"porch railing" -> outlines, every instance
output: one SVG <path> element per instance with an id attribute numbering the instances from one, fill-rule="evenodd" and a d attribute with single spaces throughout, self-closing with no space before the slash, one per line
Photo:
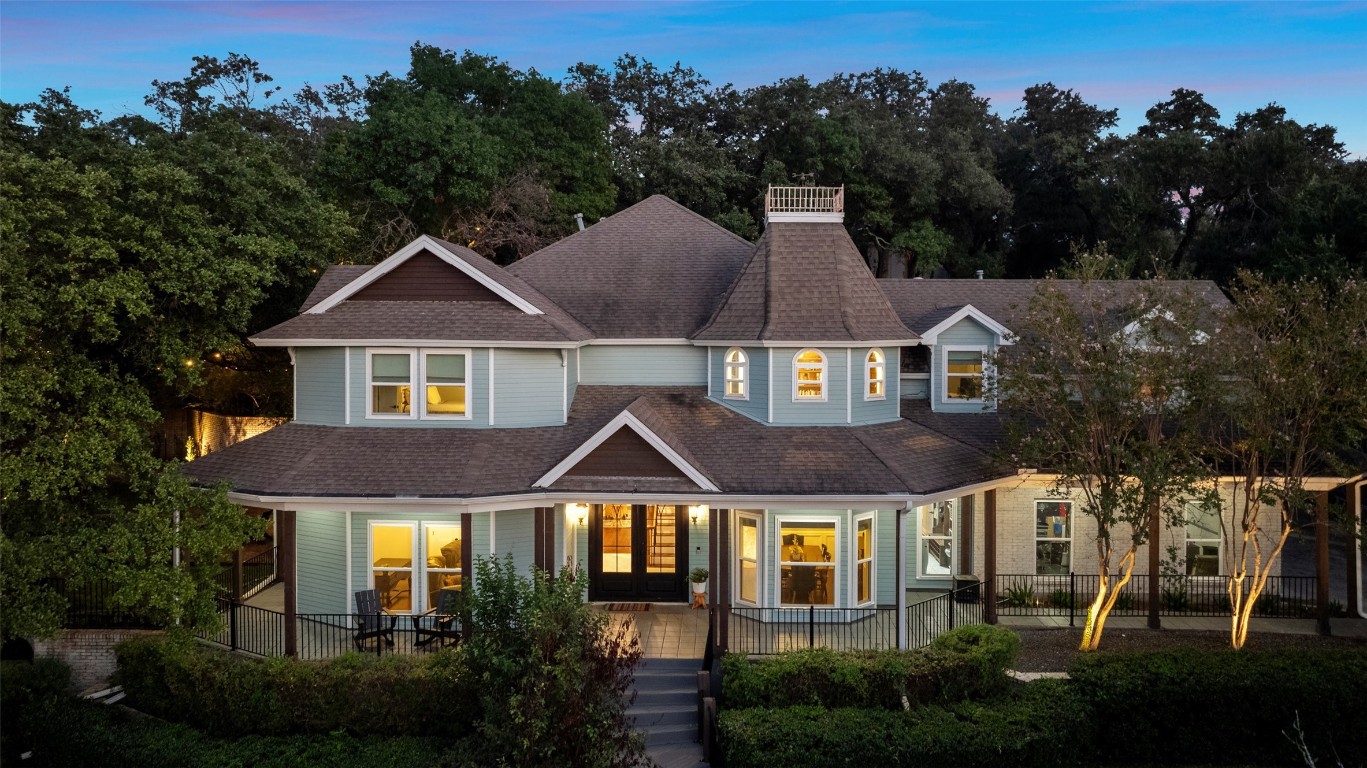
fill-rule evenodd
<path id="1" fill-rule="evenodd" d="M 980 585 L 975 582 L 970 585 L 948 590 L 944 593 L 908 606 L 906 615 L 908 647 L 918 648 L 927 646 L 938 636 L 959 626 L 984 623 L 984 614 Z"/>
<path id="2" fill-rule="evenodd" d="M 765 206 L 765 213 L 843 213 L 844 187 L 817 187 L 771 186 L 766 193 Z"/>
<path id="3" fill-rule="evenodd" d="M 731 607 L 730 612 L 728 651 L 754 655 L 764 655 L 805 648 L 823 647 L 841 650 L 897 648 L 897 607 L 837 608 L 821 608 L 807 606 L 788 608 L 763 608 Z"/>
<path id="4" fill-rule="evenodd" d="M 1069 616 L 1071 624 L 1079 624 L 1099 589 L 1099 576 L 1094 574 L 1034 575 L 1028 574 L 1000 574 L 997 583 L 998 616 Z M 1230 602 L 1226 591 L 1227 577 L 1163 576 L 1158 578 L 1160 616 L 1222 617 L 1230 615 Z M 1316 613 L 1316 576 L 1274 576 L 1268 578 L 1267 584 L 1254 607 L 1254 615 L 1267 618 L 1313 618 Z M 1112 611 L 1111 616 L 1147 616 L 1149 607 L 1150 575 L 1136 574 L 1123 588 Z"/>
<path id="5" fill-rule="evenodd" d="M 131 609 L 115 606 L 113 599 L 115 588 L 109 583 L 102 580 L 75 584 L 62 580 L 53 582 L 54 589 L 66 599 L 67 607 L 63 621 L 63 627 L 71 629 L 135 629 L 158 628 L 162 625 L 135 609 Z"/>
<path id="6" fill-rule="evenodd" d="M 275 581 L 277 574 L 276 553 L 273 547 L 250 558 L 241 561 L 240 594 L 237 586 L 239 577 L 236 571 L 237 563 L 230 563 L 222 570 L 216 580 L 221 597 L 244 599 L 251 597 Z"/>
<path id="7" fill-rule="evenodd" d="M 378 617 L 379 625 L 388 628 L 392 617 L 395 626 L 387 638 L 368 637 L 357 648 L 355 637 L 362 618 L 359 614 L 297 614 L 295 627 L 298 659 L 319 660 L 334 658 L 348 652 L 359 652 L 380 655 L 417 655 L 434 650 L 441 645 L 431 641 L 431 635 L 420 636 L 414 624 L 414 617 L 407 615 L 393 617 L 383 613 Z M 223 625 L 215 632 L 201 631 L 196 635 L 201 639 L 229 650 L 265 657 L 285 655 L 284 643 L 286 618 L 283 613 L 221 598 L 218 606 Z M 439 617 L 433 616 L 418 617 L 419 626 L 431 630 Z M 376 617 L 366 616 L 367 621 L 376 622 Z M 428 640 L 420 646 L 419 640 Z"/>

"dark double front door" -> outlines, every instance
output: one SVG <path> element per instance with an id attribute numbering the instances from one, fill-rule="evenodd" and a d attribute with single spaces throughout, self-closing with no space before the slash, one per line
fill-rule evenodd
<path id="1" fill-rule="evenodd" d="M 640 600 L 655 601 L 681 601 L 686 599 L 687 528 L 684 507 L 668 505 L 593 505 L 589 533 L 589 551 L 590 599 L 602 601 Z"/>

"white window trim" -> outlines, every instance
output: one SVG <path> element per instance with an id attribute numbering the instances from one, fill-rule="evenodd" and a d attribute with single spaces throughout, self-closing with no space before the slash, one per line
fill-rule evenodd
<path id="1" fill-rule="evenodd" d="M 852 534 L 850 538 L 850 604 L 856 607 L 868 607 L 876 604 L 878 595 L 877 582 L 878 536 L 876 511 L 854 515 L 852 522 Z M 863 562 L 869 562 L 870 573 L 869 600 L 862 602 L 858 598 L 858 567 Z M 866 520 L 870 521 L 870 553 L 868 558 L 861 560 L 858 556 L 858 535 L 860 523 Z"/>
<path id="2" fill-rule="evenodd" d="M 428 538 L 428 529 L 432 527 L 455 528 L 458 532 L 462 530 L 461 520 L 452 521 L 427 520 L 422 522 L 419 538 L 419 543 L 422 549 L 420 553 L 421 561 L 421 594 L 423 601 L 422 611 L 434 606 L 427 606 L 425 603 L 427 595 L 427 578 L 429 574 L 429 569 L 427 562 L 430 556 L 426 549 Z M 462 559 L 462 567 L 454 568 L 439 568 L 431 569 L 430 573 L 453 573 L 461 575 L 461 584 L 463 590 L 467 582 Z M 462 550 L 464 547 L 464 543 L 462 538 Z"/>
<path id="3" fill-rule="evenodd" d="M 1184 563 L 1187 578 L 1205 581 L 1210 580 L 1224 581 L 1226 577 L 1220 574 L 1225 574 L 1225 540 L 1223 528 L 1223 505 L 1216 512 L 1217 518 L 1221 520 L 1222 530 L 1214 539 L 1202 538 L 1191 538 L 1188 533 L 1188 525 L 1186 517 L 1187 508 L 1201 506 L 1191 502 L 1186 502 L 1183 506 L 1183 523 L 1182 527 L 1184 539 L 1183 543 Z M 1210 542 L 1215 541 L 1217 548 L 1217 574 L 1213 576 L 1199 576 L 1189 573 L 1191 565 L 1186 556 L 1186 545 L 1191 542 Z"/>
<path id="4" fill-rule="evenodd" d="M 886 399 L 888 386 L 887 371 L 887 363 L 888 357 L 881 348 L 872 348 L 864 355 L 864 367 L 865 371 L 864 384 L 864 401 L 877 401 Z M 870 385 L 874 382 L 873 373 L 875 368 L 879 369 L 882 394 L 876 395 L 869 395 Z M 881 359 L 877 362 L 870 362 L 869 358 L 876 353 Z"/>
<path id="5" fill-rule="evenodd" d="M 979 387 L 985 390 L 985 385 L 989 374 L 990 366 L 989 361 L 990 345 L 945 345 L 940 347 L 940 400 L 942 404 L 982 404 L 987 401 L 983 398 L 969 399 L 948 397 L 948 381 L 950 375 L 948 369 L 948 357 L 950 352 L 961 352 L 972 351 L 979 352 L 983 358 L 983 368 L 981 376 L 982 383 Z"/>
<path id="6" fill-rule="evenodd" d="M 421 403 L 421 411 L 420 418 L 426 420 L 453 421 L 463 421 L 472 419 L 473 404 L 471 383 L 472 363 L 472 355 L 470 349 L 442 349 L 424 348 L 419 351 L 421 384 L 421 395 L 419 399 Z M 427 358 L 431 355 L 460 355 L 464 356 L 465 376 L 464 388 L 465 400 L 465 414 L 428 414 L 427 409 Z"/>
<path id="7" fill-rule="evenodd" d="M 818 349 L 809 347 L 801 349 L 795 353 L 791 361 L 792 401 L 796 403 L 803 402 L 828 402 L 830 383 L 830 369 L 828 357 Z M 809 351 L 817 353 L 821 358 L 820 363 L 802 363 L 803 367 L 811 368 L 819 366 L 821 377 L 821 397 L 799 397 L 798 357 Z"/>
<path id="8" fill-rule="evenodd" d="M 785 608 L 802 608 L 811 604 L 788 604 L 782 602 L 781 578 L 784 562 L 782 550 L 782 532 L 784 523 L 834 523 L 834 546 L 832 550 L 834 559 L 829 565 L 833 568 L 834 584 L 826 585 L 834 597 L 830 606 L 818 606 L 825 608 L 843 608 L 841 597 L 844 593 L 842 589 L 843 583 L 841 563 L 838 558 L 842 547 L 841 524 L 845 518 L 835 516 L 775 515 L 773 530 L 775 549 L 775 558 L 773 576 L 777 598 L 775 606 Z"/>
<path id="9" fill-rule="evenodd" d="M 368 589 L 376 589 L 374 576 L 377 569 L 374 564 L 374 528 L 379 527 L 408 527 L 410 534 L 410 550 L 414 563 L 410 568 L 385 568 L 381 570 L 400 571 L 408 571 L 410 575 L 410 596 L 413 615 L 421 611 L 421 593 L 414 590 L 418 570 L 417 561 L 419 557 L 421 542 L 417 540 L 419 525 L 417 520 L 369 520 L 367 524 L 366 549 L 366 583 Z"/>
<path id="10" fill-rule="evenodd" d="M 737 510 L 732 541 L 736 542 L 736 550 L 734 560 L 736 575 L 733 581 L 733 601 L 738 604 L 754 607 L 760 606 L 764 604 L 766 582 L 764 566 L 764 516 L 758 512 L 744 512 Z M 739 548 L 740 540 L 741 520 L 754 520 L 756 524 L 756 556 L 754 561 L 756 565 L 756 594 L 753 602 L 741 598 L 741 565 L 742 559 Z"/>
<path id="11" fill-rule="evenodd" d="M 366 348 L 366 368 L 365 372 L 366 384 L 366 418 L 382 420 L 412 420 L 417 418 L 419 406 L 415 402 L 418 384 L 418 350 L 414 348 L 379 348 Z M 386 414 L 374 412 L 374 388 L 376 384 L 373 379 L 373 356 L 388 354 L 407 354 L 410 362 L 409 367 L 410 409 L 407 414 Z"/>
<path id="12" fill-rule="evenodd" d="M 750 388 L 749 369 L 749 355 L 741 347 L 731 347 L 726 350 L 723 356 L 723 399 L 748 401 Z M 730 394 L 730 373 L 733 366 L 739 369 L 740 373 L 741 394 L 737 395 Z M 738 352 L 742 359 L 736 363 L 729 362 L 732 352 Z"/>
<path id="13" fill-rule="evenodd" d="M 922 554 L 925 550 L 923 543 L 927 538 L 944 539 L 944 536 L 938 535 L 927 537 L 923 532 L 922 511 L 936 504 L 926 504 L 915 508 L 916 554 L 916 580 L 943 581 L 952 580 L 958 569 L 960 554 L 959 544 L 962 503 L 957 498 L 947 499 L 937 503 L 953 502 L 953 519 L 951 523 L 951 533 L 949 537 L 951 550 L 950 574 L 927 574 L 926 569 L 928 564 Z"/>
<path id="14" fill-rule="evenodd" d="M 1072 499 L 1064 498 L 1034 498 L 1031 504 L 1031 525 L 1033 530 L 1037 525 L 1038 511 L 1037 507 L 1039 503 L 1049 503 L 1054 504 L 1065 503 L 1069 505 L 1067 528 L 1069 533 L 1064 537 L 1040 537 L 1036 531 L 1034 535 L 1035 551 L 1034 557 L 1035 561 L 1034 571 L 1035 575 L 1041 575 L 1038 571 L 1038 545 L 1045 542 L 1056 543 L 1067 543 L 1069 547 L 1069 572 L 1073 571 L 1071 562 L 1075 549 L 1073 540 L 1075 525 L 1076 502 Z"/>

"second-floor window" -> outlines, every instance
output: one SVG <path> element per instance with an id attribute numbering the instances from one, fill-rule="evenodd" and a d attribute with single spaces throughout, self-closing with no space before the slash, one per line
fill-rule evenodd
<path id="1" fill-rule="evenodd" d="M 945 351 L 944 366 L 944 401 L 982 401 L 983 395 L 984 364 L 985 350 L 977 347 L 963 348 L 948 347 Z"/>
<path id="2" fill-rule="evenodd" d="M 726 352 L 724 370 L 725 387 L 724 397 L 728 399 L 748 399 L 748 393 L 748 359 L 745 352 L 738 348 L 732 348 Z"/>
<path id="3" fill-rule="evenodd" d="M 368 416 L 374 418 L 470 419 L 468 376 L 469 352 L 465 350 L 444 350 L 386 349 L 368 351 L 367 361 L 369 381 Z"/>
<path id="4" fill-rule="evenodd" d="M 793 400 L 798 401 L 806 400 L 821 401 L 827 400 L 825 387 L 826 375 L 826 357 L 816 349 L 805 349 L 796 354 L 794 361 Z"/>
<path id="5" fill-rule="evenodd" d="M 886 387 L 885 372 L 886 368 L 884 353 L 878 349 L 872 349 L 868 354 L 865 363 L 866 374 L 865 379 L 865 400 L 872 400 L 884 399 L 886 395 Z"/>

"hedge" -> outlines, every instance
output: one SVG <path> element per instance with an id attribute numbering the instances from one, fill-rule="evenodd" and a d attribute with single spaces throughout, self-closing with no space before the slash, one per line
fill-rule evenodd
<path id="1" fill-rule="evenodd" d="M 1079 731 L 1088 729 L 1087 711 L 1066 686 L 1055 681 L 1042 681 L 988 705 L 960 702 L 950 706 L 928 705 L 908 711 L 801 706 L 776 709 L 762 708 L 723 711 L 719 717 L 719 738 L 729 767 L 768 766 L 794 768 L 837 766 L 878 766 L 899 767 L 940 766 L 1057 766 L 1093 764 L 1093 756 L 1089 751 L 1090 738 L 1079 738 Z"/>
<path id="2" fill-rule="evenodd" d="M 476 683 L 460 662 L 458 649 L 414 657 L 349 654 L 326 662 L 301 662 L 290 659 L 249 659 L 184 642 L 159 638 L 141 638 L 124 642 L 116 648 L 119 670 L 114 681 L 124 686 L 130 704 L 141 711 L 182 722 L 216 735 L 323 733 L 341 730 L 360 735 L 460 737 L 479 716 Z"/>
<path id="3" fill-rule="evenodd" d="M 823 648 L 780 654 L 752 662 L 741 656 L 724 657 L 723 701 L 726 708 L 777 707 L 809 705 L 831 708 L 863 707 L 902 710 L 904 696 L 910 706 L 995 695 L 1005 689 L 1009 679 L 1004 672 L 1014 659 L 1020 638 L 1009 630 L 981 625 L 959 628 L 939 637 L 929 649 L 909 651 L 861 651 L 839 652 Z"/>
<path id="4" fill-rule="evenodd" d="M 1164 651 L 1083 655 L 1069 668 L 1074 686 L 1100 723 L 1115 725 L 1118 734 L 1104 743 L 1107 759 L 1186 764 L 1208 761 L 1280 764 L 1303 763 L 1301 754 L 1290 738 L 1298 718 L 1309 753 L 1323 761 L 1357 765 L 1367 758 L 1367 650 L 1324 649 L 1284 651 L 1172 649 Z"/>

